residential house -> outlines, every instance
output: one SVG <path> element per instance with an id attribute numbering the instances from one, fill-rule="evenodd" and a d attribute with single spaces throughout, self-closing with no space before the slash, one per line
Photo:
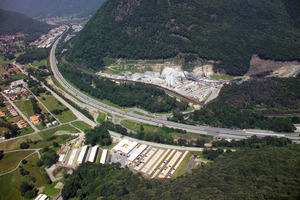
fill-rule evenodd
<path id="1" fill-rule="evenodd" d="M 38 116 L 34 115 L 29 118 L 32 123 L 36 124 L 40 122 L 40 120 Z"/>

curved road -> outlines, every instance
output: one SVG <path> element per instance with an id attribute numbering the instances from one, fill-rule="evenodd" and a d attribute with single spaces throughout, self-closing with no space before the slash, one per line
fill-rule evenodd
<path id="1" fill-rule="evenodd" d="M 261 132 L 256 132 L 241 130 L 234 130 L 222 128 L 218 128 L 205 126 L 195 126 L 177 123 L 172 122 L 159 119 L 156 119 L 131 113 L 128 113 L 120 109 L 107 105 L 96 100 L 84 94 L 76 88 L 75 88 L 66 81 L 59 71 L 56 63 L 55 50 L 61 38 L 60 36 L 53 45 L 51 49 L 50 56 L 50 62 L 51 68 L 55 77 L 64 88 L 78 99 L 82 101 L 91 106 L 104 111 L 113 115 L 117 114 L 122 116 L 129 120 L 132 120 L 153 125 L 171 127 L 186 130 L 186 131 L 198 134 L 211 135 L 216 137 L 238 139 L 244 139 L 251 136 L 255 135 L 260 136 L 271 136 L 269 135 L 280 137 L 287 137 L 291 139 L 297 140 L 300 138 L 287 135 L 281 134 Z M 74 98 L 70 100 L 74 101 Z"/>

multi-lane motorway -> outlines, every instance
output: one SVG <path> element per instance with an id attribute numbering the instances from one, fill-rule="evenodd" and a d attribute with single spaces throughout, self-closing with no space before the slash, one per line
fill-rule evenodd
<path id="1" fill-rule="evenodd" d="M 139 115 L 132 113 L 128 113 L 120 109 L 107 105 L 96 100 L 84 94 L 76 88 L 75 88 L 66 81 L 59 71 L 56 63 L 55 50 L 59 41 L 61 37 L 56 40 L 51 49 L 50 56 L 50 62 L 51 68 L 55 77 L 65 89 L 78 99 L 93 107 L 111 114 L 117 114 L 129 120 L 132 120 L 140 122 L 154 125 L 171 127 L 185 130 L 189 132 L 200 134 L 211 135 L 217 137 L 224 138 L 241 139 L 249 137 L 253 135 L 262 136 L 266 136 L 271 135 L 281 137 L 287 137 L 291 139 L 298 140 L 298 137 L 291 136 L 283 134 L 269 133 L 261 131 L 252 132 L 254 131 L 236 130 L 210 127 L 206 126 L 195 126 L 177 123 L 172 122 L 148 117 Z M 75 101 L 74 97 L 72 100 Z"/>

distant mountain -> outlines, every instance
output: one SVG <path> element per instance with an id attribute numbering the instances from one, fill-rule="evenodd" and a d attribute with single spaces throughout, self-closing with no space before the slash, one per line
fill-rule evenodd
<path id="1" fill-rule="evenodd" d="M 69 15 L 80 17 L 86 17 L 95 13 L 99 8 L 105 0 L 0 0 L 0 8 L 16 12 L 22 13 L 28 16 L 35 18 L 39 17 L 40 18 L 48 17 L 65 16 L 71 16 Z"/>
<path id="2" fill-rule="evenodd" d="M 13 34 L 20 32 L 25 33 L 31 35 L 39 34 L 47 32 L 53 27 L 47 24 L 31 18 L 23 14 L 7 11 L 0 9 L 0 35 Z"/>
<path id="3" fill-rule="evenodd" d="M 74 62 L 83 63 L 92 69 L 98 69 L 103 64 L 101 58 L 107 56 L 115 58 L 146 59 L 160 59 L 178 57 L 184 60 L 185 66 L 201 58 L 219 61 L 215 66 L 215 70 L 225 72 L 232 75 L 241 75 L 247 72 L 252 54 L 258 54 L 261 58 L 287 61 L 288 60 L 300 60 L 300 48 L 299 15 L 299 0 L 228 0 L 224 1 L 216 0 L 205 1 L 195 0 L 107 0 L 88 23 L 75 42 L 73 47 L 69 52 L 69 60 Z"/>

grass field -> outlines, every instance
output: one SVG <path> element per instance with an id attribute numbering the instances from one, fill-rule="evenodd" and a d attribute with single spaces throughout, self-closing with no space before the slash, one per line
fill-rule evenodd
<path id="1" fill-rule="evenodd" d="M 8 58 L 6 61 L 4 57 L 0 57 L 0 65 L 6 65 L 15 61 L 16 59 L 16 58 L 12 60 L 8 60 Z"/>
<path id="2" fill-rule="evenodd" d="M 28 175 L 24 177 L 20 175 L 19 170 L 17 170 L 9 174 L 0 177 L 0 199 L 3 200 L 21 200 L 26 199 L 21 196 L 21 195 L 18 189 L 20 185 L 20 183 L 29 179 L 30 179 L 29 176 L 34 177 L 35 181 L 34 185 L 38 188 L 40 189 L 45 188 L 40 192 L 49 195 L 55 196 L 59 193 L 59 189 L 53 189 L 57 182 L 50 184 L 50 185 L 46 183 L 46 178 L 45 180 L 46 173 L 43 169 L 36 166 L 36 162 L 38 161 L 38 157 L 37 154 L 34 154 L 25 160 L 29 161 L 25 165 L 21 164 L 21 166 L 25 169 L 29 171 Z"/>
<path id="3" fill-rule="evenodd" d="M 73 122 L 72 124 L 79 129 L 83 131 L 85 131 L 91 128 L 91 126 L 86 123 L 82 121 L 75 121 L 77 122 Z"/>
<path id="4" fill-rule="evenodd" d="M 31 135 L 27 137 L 18 138 L 13 140 L 10 140 L 5 142 L 1 142 L 0 145 L 0 149 L 6 151 L 14 150 L 16 149 L 20 149 L 20 144 L 23 142 L 33 141 L 35 140 L 39 140 L 43 139 L 37 134 L 33 134 L 35 135 Z"/>
<path id="5" fill-rule="evenodd" d="M 4 154 L 4 158 L 0 160 L 0 174 L 7 172 L 8 172 L 14 169 L 22 159 L 34 151 L 19 151 L 21 152 L 6 153 Z"/>
<path id="6" fill-rule="evenodd" d="M 21 136 L 29 134 L 34 132 L 34 129 L 31 127 L 26 127 L 28 128 L 23 128 L 21 131 L 20 135 L 18 136 Z"/>
<path id="7" fill-rule="evenodd" d="M 69 125 L 66 125 L 55 128 L 36 134 L 25 137 L 15 139 L 0 143 L 0 149 L 6 151 L 18 149 L 20 149 L 20 144 L 23 142 L 28 142 L 30 143 L 30 148 L 41 148 L 52 145 L 54 143 L 52 142 L 57 142 L 60 144 L 62 144 L 74 138 L 68 135 L 64 135 L 58 136 L 57 137 L 50 140 L 50 139 L 56 131 L 60 130 L 65 131 L 69 131 L 73 133 L 79 132 L 75 129 L 75 128 Z M 29 142 L 38 141 L 36 144 L 32 143 Z"/>
<path id="8" fill-rule="evenodd" d="M 41 96 L 37 98 L 48 108 L 46 109 L 50 110 L 50 112 L 56 109 L 61 110 L 63 110 L 67 108 L 53 96 L 51 95 L 47 95 L 44 93 L 39 95 Z M 75 115 L 73 114 L 71 110 L 66 110 L 68 111 L 64 111 L 59 115 L 55 115 L 61 123 L 65 123 L 77 119 Z"/>
<path id="9" fill-rule="evenodd" d="M 174 173 L 171 178 L 174 179 L 185 174 L 186 173 L 187 173 L 188 166 L 190 158 L 191 158 L 192 154 L 189 152 L 178 167 Z"/>
<path id="10" fill-rule="evenodd" d="M 182 133 L 173 132 L 167 133 L 162 127 L 152 126 L 154 125 L 143 124 L 144 132 L 145 134 L 149 134 L 158 133 L 163 136 L 167 136 L 171 137 L 173 134 L 182 135 L 194 137 L 208 139 L 212 140 L 213 138 L 212 136 L 196 134 L 194 133 L 190 133 L 188 132 L 184 134 Z M 131 130 L 135 131 L 139 131 L 140 129 L 141 123 L 133 121 L 127 120 L 123 120 L 121 123 L 122 125 Z"/>
<path id="11" fill-rule="evenodd" d="M 18 73 L 18 74 L 10 76 L 11 79 L 14 80 L 24 79 L 28 79 L 28 76 L 24 74 L 20 73 Z"/>
<path id="12" fill-rule="evenodd" d="M 27 101 L 20 101 L 14 102 L 17 107 L 21 110 L 24 115 L 28 118 L 31 116 L 35 115 L 35 113 L 34 113 L 32 104 L 30 100 L 25 100 Z"/>
<path id="13" fill-rule="evenodd" d="M 8 71 L 6 70 L 2 67 L 0 67 L 0 73 L 6 73 Z"/>
<path id="14" fill-rule="evenodd" d="M 234 77 L 226 74 L 214 74 L 214 76 L 213 74 L 211 78 L 217 80 L 232 80 L 233 78 Z"/>
<path id="15" fill-rule="evenodd" d="M 97 122 L 104 121 L 106 117 L 106 113 L 101 112 L 100 111 L 96 120 Z"/>
<path id="16" fill-rule="evenodd" d="M 32 66 L 37 67 L 46 65 L 47 59 L 43 59 L 45 60 L 41 60 L 40 62 L 38 61 L 34 61 L 32 64 Z"/>

